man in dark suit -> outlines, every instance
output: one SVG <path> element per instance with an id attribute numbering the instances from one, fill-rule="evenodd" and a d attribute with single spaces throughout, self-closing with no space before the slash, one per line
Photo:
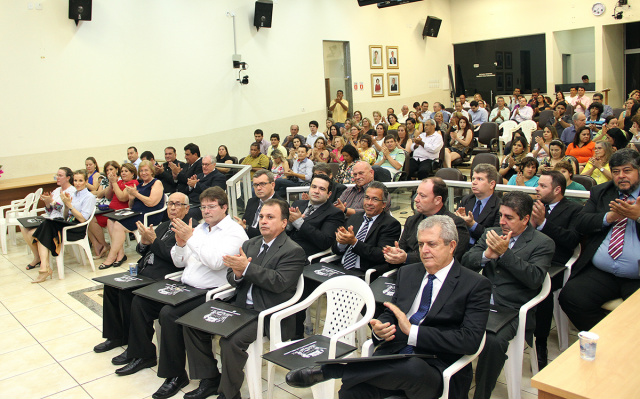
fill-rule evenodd
<path id="1" fill-rule="evenodd" d="M 181 193 L 174 193 L 169 198 L 167 205 L 167 212 L 169 220 L 158 225 L 156 229 L 152 227 L 147 228 L 138 221 L 138 230 L 141 235 L 141 240 L 135 250 L 142 256 L 138 261 L 138 274 L 158 280 L 163 280 L 164 276 L 179 270 L 173 263 L 170 252 L 176 241 L 175 235 L 171 229 L 171 220 L 176 218 L 185 220 L 189 207 L 188 197 Z M 128 340 L 131 310 L 131 304 L 134 297 L 133 290 L 122 290 L 105 285 L 103 301 L 103 337 L 107 340 L 93 347 L 96 353 L 105 352 L 122 345 L 127 345 Z M 116 365 L 125 364 L 128 357 L 125 352 L 121 355 L 116 357 L 111 361 Z"/>
<path id="2" fill-rule="evenodd" d="M 292 298 L 295 292 L 298 280 L 302 272 L 306 259 L 303 249 L 284 233 L 288 222 L 289 212 L 288 204 L 282 200 L 270 199 L 265 202 L 260 212 L 260 229 L 262 236 L 252 238 L 243 243 L 239 256 L 225 256 L 224 262 L 227 267 L 227 281 L 237 289 L 234 305 L 262 311 Z M 205 398 L 219 392 L 218 398 L 239 399 L 244 377 L 242 370 L 248 357 L 246 350 L 257 338 L 257 320 L 246 325 L 227 338 L 220 338 L 220 346 L 222 373 L 218 372 L 217 363 L 212 350 L 212 336 L 190 328 L 185 328 L 185 339 L 189 360 L 190 376 L 194 379 L 201 379 L 199 387 L 184 396 L 188 399 Z M 288 318 L 282 322 L 283 340 L 291 339 L 294 332 L 294 318 Z M 269 331 L 268 321 L 265 325 L 265 332 Z"/>
<path id="3" fill-rule="evenodd" d="M 344 225 L 340 227 L 336 233 L 336 242 L 331 249 L 336 255 L 341 255 L 340 264 L 347 269 L 355 268 L 362 271 L 384 265 L 385 261 L 382 248 L 393 244 L 400 237 L 401 225 L 394 217 L 384 211 L 389 195 L 386 186 L 379 182 L 374 181 L 368 184 L 364 197 L 364 212 L 357 213 L 349 217 Z"/>
<path id="4" fill-rule="evenodd" d="M 581 330 L 589 330 L 608 313 L 600 307 L 609 300 L 620 298 L 626 299 L 640 287 L 638 258 L 640 260 L 640 204 L 638 200 L 640 193 L 640 153 L 631 149 L 623 149 L 614 153 L 609 162 L 614 181 L 601 184 L 592 188 L 589 199 L 577 217 L 576 229 L 587 236 L 586 243 L 581 255 L 573 267 L 570 279 L 562 290 L 559 298 L 561 307 L 575 326 Z"/>
<path id="5" fill-rule="evenodd" d="M 465 243 L 469 242 L 469 234 L 465 222 L 458 216 L 447 210 L 444 205 L 448 196 L 448 191 L 445 181 L 438 177 L 425 178 L 417 189 L 417 193 L 414 201 L 416 214 L 405 221 L 404 230 L 400 239 L 395 245 L 390 245 L 384 249 L 384 255 L 385 261 L 391 265 L 395 265 L 399 266 L 419 262 L 420 258 L 419 247 L 416 234 L 418 226 L 422 220 L 434 215 L 442 215 L 451 217 L 456 226 L 459 239 L 455 254 L 456 259 L 461 259 L 466 249 Z"/>
<path id="6" fill-rule="evenodd" d="M 473 172 L 472 185 L 472 193 L 463 198 L 455 213 L 464 220 L 469 231 L 470 237 L 467 248 L 471 248 L 482 235 L 486 228 L 495 227 L 499 227 L 499 210 L 501 201 L 495 193 L 495 186 L 501 178 L 495 166 L 484 163 L 476 165 Z"/>
<path id="7" fill-rule="evenodd" d="M 199 195 L 207 188 L 217 186 L 226 191 L 226 176 L 216 169 L 215 156 L 208 155 L 201 158 L 202 173 L 189 177 L 187 183 L 189 192 L 188 195 L 192 206 L 189 212 L 189 217 L 199 221 L 202 217 L 202 213 L 200 209 Z"/>
<path id="8" fill-rule="evenodd" d="M 553 292 L 563 286 L 564 278 L 565 264 L 571 257 L 580 240 L 580 235 L 575 228 L 576 217 L 582 207 L 578 204 L 565 198 L 566 180 L 561 172 L 555 171 L 543 171 L 536 188 L 539 198 L 534 204 L 531 219 L 532 226 L 546 235 L 554 241 L 556 248 L 549 271 L 552 281 L 551 293 L 536 308 L 536 325 L 534 333 L 536 340 L 536 347 L 539 369 L 545 368 L 548 358 L 547 344 L 553 313 Z"/>
<path id="9" fill-rule="evenodd" d="M 156 166 L 156 173 L 155 177 L 163 183 L 164 191 L 167 195 L 176 192 L 177 184 L 172 173 L 172 167 L 177 167 L 178 170 L 187 166 L 184 162 L 177 160 L 176 155 L 177 155 L 175 147 L 166 147 L 164 151 L 165 163 Z"/>
<path id="10" fill-rule="evenodd" d="M 307 257 L 330 248 L 335 242 L 335 232 L 344 222 L 344 214 L 327 200 L 331 194 L 333 183 L 328 177 L 321 175 L 313 176 L 309 191 L 310 199 L 306 201 L 302 200 L 295 201 L 290 209 L 289 223 L 287 229 L 288 236 L 304 249 Z"/>
<path id="11" fill-rule="evenodd" d="M 457 228 L 449 217 L 437 215 L 423 220 L 417 230 L 417 239 L 420 244 L 421 262 L 405 266 L 398 270 L 397 287 L 391 303 L 385 302 L 387 309 L 379 318 L 371 320 L 372 336 L 377 347 L 373 356 L 405 353 L 433 354 L 436 358 L 420 358 L 416 357 L 388 362 L 374 362 L 345 365 L 330 365 L 292 370 L 286 378 L 288 384 L 295 387 L 307 387 L 331 378 L 342 378 L 343 385 L 339 393 L 339 398 L 381 398 L 402 393 L 411 399 L 428 399 L 438 397 L 442 391 L 442 371 L 463 355 L 475 353 L 480 345 L 487 323 L 491 290 L 489 280 L 463 267 L 453 258 L 457 241 Z M 472 379 L 472 366 L 468 365 L 451 380 L 451 397 L 467 397 Z"/>
<path id="12" fill-rule="evenodd" d="M 333 176 L 331 168 L 328 163 L 319 162 L 314 165 L 312 172 L 313 176 L 320 174 L 329 177 L 329 179 L 333 181 Z M 333 182 L 331 195 L 328 200 L 330 203 L 335 204 L 346 189 L 345 185 L 341 183 Z M 302 193 L 301 198 L 303 200 L 308 200 L 309 198 L 308 193 Z"/>
<path id="13" fill-rule="evenodd" d="M 475 246 L 463 255 L 461 264 L 470 269 L 481 273 L 492 282 L 492 304 L 517 310 L 540 292 L 555 250 L 555 245 L 550 238 L 529 225 L 534 200 L 527 194 L 514 191 L 505 194 L 502 198 L 500 228 L 488 228 Z M 509 341 L 515 336 L 519 319 L 516 317 L 495 333 L 488 330 L 485 346 L 478 359 L 475 379 L 476 385 L 473 399 L 489 399 L 505 361 Z M 533 314 L 529 313 L 526 324 L 534 323 Z"/>
<path id="14" fill-rule="evenodd" d="M 187 165 L 184 167 L 173 166 L 169 163 L 174 180 L 177 184 L 176 189 L 177 192 L 181 192 L 188 195 L 189 193 L 188 179 L 191 177 L 202 173 L 202 161 L 199 148 L 196 144 L 188 143 L 184 148 Z"/>
<path id="15" fill-rule="evenodd" d="M 275 193 L 275 179 L 273 173 L 264 169 L 256 171 L 252 179 L 253 188 L 255 192 L 255 196 L 249 199 L 247 202 L 243 219 L 234 217 L 237 222 L 246 230 L 249 239 L 260 235 L 259 224 L 259 215 L 264 202 L 271 198 L 280 199 Z"/>

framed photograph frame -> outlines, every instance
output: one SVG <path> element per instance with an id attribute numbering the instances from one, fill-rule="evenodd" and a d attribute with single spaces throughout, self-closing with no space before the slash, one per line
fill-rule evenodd
<path id="1" fill-rule="evenodd" d="M 512 53 L 510 52 L 504 52 L 504 68 L 507 69 L 512 69 Z"/>
<path id="2" fill-rule="evenodd" d="M 496 69 L 500 70 L 503 69 L 504 63 L 504 53 L 500 51 L 496 51 L 495 60 L 495 65 Z"/>
<path id="3" fill-rule="evenodd" d="M 500 92 L 505 90 L 504 81 L 504 74 L 500 72 L 495 74 L 496 76 L 496 88 L 497 92 Z"/>
<path id="4" fill-rule="evenodd" d="M 513 74 L 511 73 L 505 73 L 504 84 L 505 82 L 505 90 L 509 91 L 513 90 Z"/>
<path id="5" fill-rule="evenodd" d="M 400 95 L 400 79 L 399 72 L 394 72 L 392 73 L 387 73 L 387 79 L 388 95 L 391 96 L 395 96 Z"/>
<path id="6" fill-rule="evenodd" d="M 387 46 L 386 48 L 386 52 L 387 68 L 390 69 L 399 69 L 399 53 L 398 46 Z"/>
<path id="7" fill-rule="evenodd" d="M 382 73 L 373 73 L 375 74 L 371 74 L 371 85 L 372 97 L 384 97 L 384 74 Z"/>
<path id="8" fill-rule="evenodd" d="M 369 45 L 370 67 L 372 69 L 383 69 L 383 49 L 382 45 Z"/>

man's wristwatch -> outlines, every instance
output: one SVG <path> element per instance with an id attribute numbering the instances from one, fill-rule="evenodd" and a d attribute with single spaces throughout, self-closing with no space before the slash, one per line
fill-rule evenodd
<path id="1" fill-rule="evenodd" d="M 604 172 L 605 168 L 604 170 L 604 167 L 602 167 L 598 169 L 602 172 Z"/>

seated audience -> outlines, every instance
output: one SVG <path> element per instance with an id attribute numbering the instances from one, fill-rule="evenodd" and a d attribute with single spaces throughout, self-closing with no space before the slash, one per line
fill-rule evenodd
<path id="1" fill-rule="evenodd" d="M 556 165 L 561 162 L 566 162 L 573 166 L 572 167 L 573 173 L 578 173 L 577 166 L 572 162 L 572 158 L 565 155 L 565 147 L 563 142 L 557 139 L 551 141 L 548 146 L 549 147 L 550 155 L 545 157 L 540 163 L 540 170 L 547 170 L 545 171 L 553 170 Z"/>
<path id="2" fill-rule="evenodd" d="M 355 110 L 353 114 L 353 125 L 361 127 L 362 126 L 363 118 L 362 114 L 359 110 Z"/>
<path id="3" fill-rule="evenodd" d="M 280 199 L 275 193 L 275 181 L 273 173 L 263 169 L 257 171 L 252 178 L 252 186 L 255 193 L 255 196 L 247 200 L 246 205 L 245 212 L 242 220 L 237 216 L 233 218 L 243 227 L 250 239 L 261 234 L 258 226 L 260 211 L 265 201 L 272 198 Z"/>
<path id="4" fill-rule="evenodd" d="M 342 150 L 345 145 L 345 141 L 343 136 L 339 136 L 335 138 L 334 139 L 333 144 L 333 148 L 330 153 L 331 158 L 330 162 L 335 163 L 339 163 L 344 161 L 344 159 L 342 155 Z M 357 129 L 357 127 L 353 127 L 353 129 Z"/>
<path id="5" fill-rule="evenodd" d="M 397 129 L 400 124 L 397 117 L 395 113 L 392 113 L 387 116 L 388 122 L 389 123 L 388 130 L 397 130 Z"/>
<path id="6" fill-rule="evenodd" d="M 579 112 L 573 113 L 572 120 L 573 124 L 562 131 L 560 138 L 567 146 L 573 142 L 575 138 L 576 132 L 580 131 L 584 127 L 586 123 L 586 118 L 585 114 Z"/>
<path id="7" fill-rule="evenodd" d="M 609 165 L 609 160 L 614 152 L 614 151 L 610 143 L 606 141 L 600 141 L 595 143 L 594 152 L 594 156 L 588 161 L 580 174 L 586 176 L 590 176 L 595 180 L 596 184 L 604 183 L 610 181 L 612 177 Z"/>
<path id="8" fill-rule="evenodd" d="M 599 131 L 592 137 L 592 141 L 596 142 L 598 141 L 605 140 L 607 131 L 614 128 L 618 128 L 618 120 L 616 117 L 612 116 L 607 116 L 609 117 L 606 117 L 604 122 L 600 131 Z"/>
<path id="9" fill-rule="evenodd" d="M 382 116 L 381 112 L 379 111 L 373 111 L 372 116 L 373 116 L 372 129 L 376 129 L 379 124 L 386 124 L 385 120 Z"/>
<path id="10" fill-rule="evenodd" d="M 425 132 L 416 137 L 412 146 L 413 155 L 410 160 L 410 176 L 417 174 L 419 179 L 423 179 L 433 174 L 440 155 L 440 151 L 443 146 L 443 138 L 441 134 L 436 133 L 435 120 L 429 119 L 424 122 L 425 126 Z"/>
<path id="11" fill-rule="evenodd" d="M 278 179 L 275 183 L 275 189 L 280 198 L 287 198 L 286 188 L 291 187 L 308 186 L 310 183 L 312 175 L 313 162 L 308 158 L 306 148 L 300 147 L 298 150 L 298 159 L 293 162 L 292 170 L 285 172 L 285 176 L 289 179 Z M 319 140 L 323 140 L 323 138 L 319 138 L 316 142 Z"/>
<path id="12" fill-rule="evenodd" d="M 267 156 L 271 158 L 271 154 L 274 150 L 278 150 L 282 153 L 286 153 L 286 148 L 280 144 L 280 135 L 276 133 L 273 133 L 270 137 L 270 142 L 271 144 L 267 150 Z"/>
<path id="13" fill-rule="evenodd" d="M 156 178 L 162 182 L 165 194 L 170 194 L 177 191 L 177 182 L 176 180 L 179 170 L 183 168 L 188 168 L 188 165 L 181 161 L 177 160 L 177 153 L 175 147 L 166 147 L 164 150 L 165 163 L 161 165 L 156 165 Z M 173 170 L 177 170 L 176 175 L 173 174 Z"/>
<path id="14" fill-rule="evenodd" d="M 539 164 L 535 158 L 527 156 L 528 157 L 523 158 L 518 172 L 516 175 L 511 176 L 507 184 L 512 185 L 535 187 L 537 186 L 539 177 L 536 175 L 538 170 Z"/>
<path id="15" fill-rule="evenodd" d="M 550 107 L 546 102 L 543 95 L 539 94 L 535 97 L 535 103 L 533 104 L 534 114 L 534 120 L 538 121 L 541 112 L 545 110 L 551 109 L 550 108 Z"/>
<path id="16" fill-rule="evenodd" d="M 309 122 L 309 124 L 310 134 L 307 136 L 305 144 L 307 148 L 314 148 L 315 140 L 320 137 L 324 137 L 324 135 L 323 134 L 318 132 L 318 129 L 319 125 L 317 121 L 313 120 Z"/>
<path id="17" fill-rule="evenodd" d="M 555 100 L 551 106 L 551 108 L 555 110 L 557 105 L 561 102 L 565 102 L 565 99 L 564 94 L 562 91 L 558 91 L 555 96 Z"/>
<path id="18" fill-rule="evenodd" d="M 326 147 L 326 139 L 320 137 L 315 142 L 314 147 L 311 151 L 311 156 L 309 159 L 313 162 L 328 162 L 330 158 L 330 154 Z M 338 135 L 334 137 L 339 137 Z"/>
<path id="19" fill-rule="evenodd" d="M 460 101 L 456 101 L 454 105 L 454 114 L 457 113 L 461 114 L 468 119 L 469 119 L 469 113 L 464 109 L 462 104 Z"/>
<path id="20" fill-rule="evenodd" d="M 288 155 L 288 159 L 296 160 L 298 155 L 298 148 L 303 147 L 306 149 L 308 147 L 304 146 L 303 141 L 302 141 L 296 137 L 292 141 L 293 145 L 289 148 Z"/>
<path id="21" fill-rule="evenodd" d="M 618 121 L 619 121 L 618 125 L 620 126 L 624 126 L 625 118 L 628 116 L 634 116 L 633 111 L 632 113 L 633 108 L 637 103 L 638 105 L 638 101 L 632 98 L 630 98 L 625 101 L 624 107 L 625 105 L 625 108 L 620 114 L 618 117 Z"/>
<path id="22" fill-rule="evenodd" d="M 344 127 L 343 125 L 341 130 L 340 126 L 333 124 L 329 129 L 328 133 L 325 138 L 326 141 L 331 142 L 332 142 L 334 137 L 341 136 L 343 133 L 341 131 Z"/>
<path id="23" fill-rule="evenodd" d="M 348 217 L 358 212 L 364 211 L 363 205 L 363 199 L 365 195 L 366 189 L 374 179 L 374 172 L 372 168 L 368 163 L 361 161 L 356 161 L 353 167 L 353 182 L 354 186 L 344 190 L 342 194 L 334 204 L 337 207 Z M 388 210 L 390 205 L 388 201 L 386 210 Z"/>
<path id="24" fill-rule="evenodd" d="M 394 181 L 395 176 L 402 171 L 405 160 L 405 154 L 404 149 L 398 148 L 395 136 L 391 135 L 387 135 L 384 141 L 382 148 L 374 165 L 378 166 L 388 172 L 389 176 L 389 181 Z"/>
<path id="25" fill-rule="evenodd" d="M 624 131 L 618 128 L 614 128 L 608 130 L 606 134 L 605 141 L 608 141 L 611 145 L 614 151 L 616 151 L 624 148 L 628 146 L 629 141 Z"/>
<path id="26" fill-rule="evenodd" d="M 533 109 L 528 105 L 525 97 L 521 96 L 519 99 L 519 103 L 517 107 L 512 111 L 512 115 L 510 119 L 520 123 L 526 120 L 532 120 L 533 116 Z"/>
<path id="27" fill-rule="evenodd" d="M 604 111 L 603 104 L 597 102 L 593 102 L 589 107 L 587 111 L 588 116 L 585 123 L 592 133 L 598 132 L 602 127 L 605 121 L 604 117 L 602 115 Z"/>
<path id="28" fill-rule="evenodd" d="M 129 162 L 133 164 L 136 168 L 137 169 L 139 165 L 142 160 L 140 159 L 138 155 L 138 151 L 136 147 L 132 146 L 132 147 L 127 148 L 127 158 Z"/>
<path id="29" fill-rule="evenodd" d="M 265 138 L 264 140 L 264 134 L 262 130 L 257 128 L 254 132 L 254 136 L 255 142 L 259 144 L 261 154 L 266 155 L 270 144 Z"/>
<path id="30" fill-rule="evenodd" d="M 504 97 L 501 96 L 497 98 L 497 107 L 492 110 L 489 116 L 489 121 L 496 123 L 499 125 L 503 122 L 509 120 L 510 114 L 510 110 L 505 106 L 505 102 Z"/>
<path id="31" fill-rule="evenodd" d="M 576 134 L 573 142 L 568 145 L 566 151 L 566 155 L 572 156 L 576 158 L 581 166 L 584 166 L 594 155 L 595 142 L 591 141 L 591 133 L 588 127 L 585 126 L 579 130 Z"/>
<path id="32" fill-rule="evenodd" d="M 273 160 L 273 164 L 271 170 L 274 175 L 274 179 L 286 179 L 285 172 L 290 172 L 289 163 L 279 150 L 275 150 L 270 154 Z"/>
<path id="33" fill-rule="evenodd" d="M 252 168 L 250 173 L 251 173 L 252 178 L 256 171 L 263 169 L 267 169 L 269 165 L 269 158 L 265 155 L 260 152 L 260 143 L 256 142 L 250 145 L 250 154 L 244 158 L 241 164 L 246 165 L 250 165 Z"/>
<path id="34" fill-rule="evenodd" d="M 565 161 L 561 161 L 556 163 L 552 170 L 562 173 L 565 178 L 566 182 L 566 189 L 571 190 L 575 190 L 586 191 L 586 188 L 581 184 L 572 180 L 574 173 L 574 168 L 569 162 Z M 578 201 L 580 200 L 572 199 Z"/>
<path id="35" fill-rule="evenodd" d="M 332 118 L 327 118 L 325 122 L 325 125 L 326 127 L 323 133 L 324 137 L 326 138 L 330 136 L 330 130 L 332 126 L 335 126 L 335 120 Z M 337 126 L 336 129 L 337 131 Z"/>
<path id="36" fill-rule="evenodd" d="M 377 155 L 376 149 L 373 147 L 374 141 L 370 135 L 366 134 L 362 136 L 359 142 L 358 152 L 359 154 L 359 159 L 372 165 L 376 162 Z M 377 125 L 382 129 L 383 125 Z"/>
<path id="37" fill-rule="evenodd" d="M 305 140 L 304 136 L 300 135 L 299 132 L 299 126 L 297 125 L 291 125 L 290 128 L 290 135 L 289 135 L 284 139 L 283 146 L 289 149 L 293 147 L 293 139 L 298 138 L 300 141 L 302 145 L 304 145 L 306 140 Z M 282 153 L 286 155 L 286 152 Z"/>
<path id="38" fill-rule="evenodd" d="M 397 143 L 398 147 L 404 150 L 408 155 L 411 151 L 411 148 L 413 143 L 412 139 L 408 137 L 407 129 L 405 125 L 400 125 L 397 130 Z"/>
<path id="39" fill-rule="evenodd" d="M 528 148 L 527 139 L 523 136 L 515 136 L 511 142 L 511 150 L 510 154 L 504 156 L 502 160 L 499 172 L 502 176 L 504 184 L 507 184 L 510 179 L 520 171 L 522 160 L 527 155 L 526 148 Z"/>
<path id="40" fill-rule="evenodd" d="M 556 105 L 554 109 L 554 117 L 548 121 L 548 126 L 553 126 L 556 130 L 559 137 L 562 137 L 564 130 L 572 125 L 572 115 L 566 112 L 567 105 L 563 100 Z"/>
<path id="41" fill-rule="evenodd" d="M 469 121 L 473 126 L 477 128 L 483 123 L 488 122 L 488 113 L 486 109 L 479 107 L 478 101 L 475 100 L 470 103 L 470 108 L 468 112 L 469 116 Z"/>
<path id="42" fill-rule="evenodd" d="M 215 157 L 212 155 L 207 155 L 202 158 L 202 173 L 188 179 L 189 193 L 188 195 L 191 205 L 188 215 L 188 217 L 198 221 L 202 218 L 202 214 L 200 206 L 200 195 L 207 189 L 211 187 L 219 187 L 223 190 L 226 190 L 226 177 L 216 169 Z"/>
<path id="43" fill-rule="evenodd" d="M 574 112 L 578 112 L 587 113 L 592 101 L 585 94 L 585 88 L 582 86 L 577 86 L 577 92 L 578 94 L 573 103 L 574 108 Z"/>
<path id="44" fill-rule="evenodd" d="M 232 174 L 231 171 L 232 169 L 228 168 L 218 167 L 222 164 L 234 164 L 234 161 L 229 154 L 228 149 L 226 145 L 220 145 L 215 159 L 218 171 L 224 174 L 228 177 Z"/>
<path id="45" fill-rule="evenodd" d="M 95 209 L 96 197 L 86 188 L 87 176 L 85 170 L 78 170 L 73 173 L 73 185 L 76 190 L 72 193 L 61 190 L 59 199 L 62 203 L 60 208 L 58 203 L 53 201 L 53 197 L 42 195 L 48 216 L 54 215 L 52 207 L 56 207 L 66 222 L 82 223 L 88 221 Z M 31 232 L 27 233 L 33 242 L 37 243 L 37 251 L 40 268 L 38 276 L 32 283 L 42 283 L 54 273 L 49 265 L 50 255 L 57 258 L 62 239 L 61 235 L 62 229 L 68 225 L 62 223 L 53 218 L 48 218 Z M 67 237 L 72 240 L 77 240 L 85 237 L 86 227 L 67 230 Z M 67 172 L 62 167 L 59 171 Z"/>
<path id="46" fill-rule="evenodd" d="M 177 183 L 176 191 L 188 195 L 189 192 L 188 179 L 193 176 L 202 173 L 202 161 L 199 147 L 193 143 L 189 143 L 184 147 L 186 164 L 182 166 L 177 162 L 170 162 L 168 165 L 171 170 L 173 178 Z"/>
<path id="47" fill-rule="evenodd" d="M 450 168 L 453 161 L 464 158 L 471 150 L 471 146 L 473 138 L 473 130 L 468 120 L 464 116 L 458 119 L 457 130 L 450 133 L 450 139 L 448 144 L 445 149 L 445 154 L 444 165 L 446 168 Z M 473 108 L 473 103 L 476 101 L 472 101 L 472 110 Z"/>
<path id="48" fill-rule="evenodd" d="M 101 181 L 104 177 L 100 174 L 99 167 L 95 158 L 93 157 L 88 157 L 85 161 L 85 166 L 87 173 L 88 178 L 87 181 L 87 189 L 91 192 L 95 194 L 99 189 Z"/>
<path id="49" fill-rule="evenodd" d="M 164 196 L 162 183 L 158 180 L 154 178 L 155 168 L 151 162 L 147 161 L 141 161 L 139 168 L 139 175 L 141 182 L 137 187 L 126 186 L 124 190 L 128 195 L 129 199 L 129 206 L 133 212 L 139 212 L 141 214 L 117 221 L 108 219 L 108 227 L 110 232 L 111 242 L 111 247 L 106 259 L 98 268 L 102 270 L 114 266 L 119 266 L 128 259 L 122 251 L 127 232 L 133 232 L 137 227 L 135 222 L 143 221 L 144 214 L 153 211 L 163 208 L 164 204 Z M 157 225 L 161 222 L 163 215 L 159 213 L 148 218 L 148 225 Z M 124 257 L 117 258 L 122 253 Z"/>
<path id="50" fill-rule="evenodd" d="M 387 133 L 387 128 L 385 124 L 378 124 L 376 127 L 376 136 L 372 137 L 372 141 L 370 147 L 374 147 L 376 152 L 375 156 L 377 156 L 377 152 L 381 151 L 382 147 L 384 143 L 384 138 L 386 137 Z M 361 154 L 361 158 L 362 160 L 362 156 Z"/>
<path id="51" fill-rule="evenodd" d="M 451 113 L 445 110 L 445 108 L 443 104 L 439 102 L 435 102 L 434 105 L 434 111 L 429 117 L 429 119 L 434 119 L 437 112 L 441 112 L 443 116 L 443 122 L 445 123 L 449 123 Z M 423 119 L 422 122 L 424 123 L 427 119 Z"/>
<path id="52" fill-rule="evenodd" d="M 560 293 L 559 301 L 562 308 L 576 328 L 582 331 L 589 331 L 609 313 L 601 307 L 605 302 L 619 298 L 626 299 L 640 288 L 640 280 L 638 274 L 638 259 L 640 259 L 640 226 L 638 222 L 640 215 L 640 204 L 637 200 L 640 194 L 640 153 L 631 149 L 621 149 L 613 154 L 609 163 L 614 180 L 591 188 L 590 197 L 577 216 L 576 229 L 587 237 L 579 258 L 573 266 L 570 278 Z"/>
<path id="53" fill-rule="evenodd" d="M 635 115 L 632 119 L 632 126 L 629 130 L 628 132 L 630 137 L 630 143 L 636 144 L 640 143 L 640 115 Z"/>
<path id="54" fill-rule="evenodd" d="M 347 184 L 354 184 L 353 169 L 354 165 L 356 161 L 359 161 L 359 154 L 355 147 L 351 145 L 347 144 L 342 149 L 341 153 L 344 161 L 340 163 L 337 175 L 334 180 L 338 183 Z"/>
<path id="55" fill-rule="evenodd" d="M 448 131 L 449 127 L 449 126 L 454 122 L 450 119 L 449 123 L 445 123 L 443 114 L 441 111 L 437 111 L 439 112 L 436 112 L 434 118 L 433 118 L 436 123 L 436 130 L 443 132 L 444 132 Z M 423 130 L 423 125 L 421 122 L 419 132 L 420 134 Z"/>
<path id="56" fill-rule="evenodd" d="M 594 93 L 592 99 L 592 104 L 597 103 L 601 104 L 603 107 L 603 111 L 601 115 L 601 117 L 606 119 L 607 117 L 612 116 L 613 116 L 613 110 L 611 106 L 603 103 L 603 95 L 600 93 Z"/>
<path id="57" fill-rule="evenodd" d="M 549 146 L 552 141 L 558 139 L 558 137 L 554 127 L 545 127 L 543 131 L 543 135 L 541 137 L 539 136 L 536 137 L 536 142 L 532 150 L 532 156 L 536 158 L 541 163 L 545 158 L 549 156 L 549 152 L 550 150 Z"/>

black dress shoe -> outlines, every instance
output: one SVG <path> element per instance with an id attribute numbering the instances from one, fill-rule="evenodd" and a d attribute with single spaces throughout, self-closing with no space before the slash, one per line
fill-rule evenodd
<path id="1" fill-rule="evenodd" d="M 156 356 L 152 358 L 145 359 L 139 358 L 135 358 L 129 363 L 125 366 L 121 368 L 116 370 L 115 373 L 120 376 L 124 376 L 133 374 L 143 369 L 155 366 L 157 365 L 157 361 Z"/>
<path id="2" fill-rule="evenodd" d="M 98 353 L 102 353 L 110 350 L 120 346 L 123 344 L 120 340 L 111 340 L 107 339 L 102 343 L 99 344 L 94 347 L 94 352 Z"/>
<path id="3" fill-rule="evenodd" d="M 548 350 L 546 344 L 543 345 L 536 343 L 536 348 L 537 358 L 539 370 L 541 370 L 548 365 Z"/>
<path id="4" fill-rule="evenodd" d="M 134 359 L 130 357 L 129 357 L 126 349 L 124 352 L 117 356 L 116 356 L 111 360 L 112 364 L 117 365 L 125 365 L 129 363 Z"/>
<path id="5" fill-rule="evenodd" d="M 207 378 L 201 380 L 198 388 L 185 394 L 183 399 L 203 399 L 213 395 L 217 393 L 221 377 L 219 374 L 216 378 Z"/>
<path id="6" fill-rule="evenodd" d="M 300 368 L 290 371 L 286 376 L 286 380 L 287 384 L 293 387 L 301 388 L 305 388 L 310 387 L 316 384 L 327 380 L 324 375 L 322 371 L 321 366 L 315 366 L 309 367 Z"/>
<path id="7" fill-rule="evenodd" d="M 112 266 L 114 267 L 118 267 L 123 264 L 123 263 L 127 261 L 127 257 L 125 254 L 122 259 L 119 261 L 117 261 L 113 262 Z"/>
<path id="8" fill-rule="evenodd" d="M 153 399 L 166 399 L 171 397 L 177 394 L 181 389 L 189 384 L 189 379 L 185 371 L 180 377 L 167 378 L 161 386 L 152 396 Z"/>

